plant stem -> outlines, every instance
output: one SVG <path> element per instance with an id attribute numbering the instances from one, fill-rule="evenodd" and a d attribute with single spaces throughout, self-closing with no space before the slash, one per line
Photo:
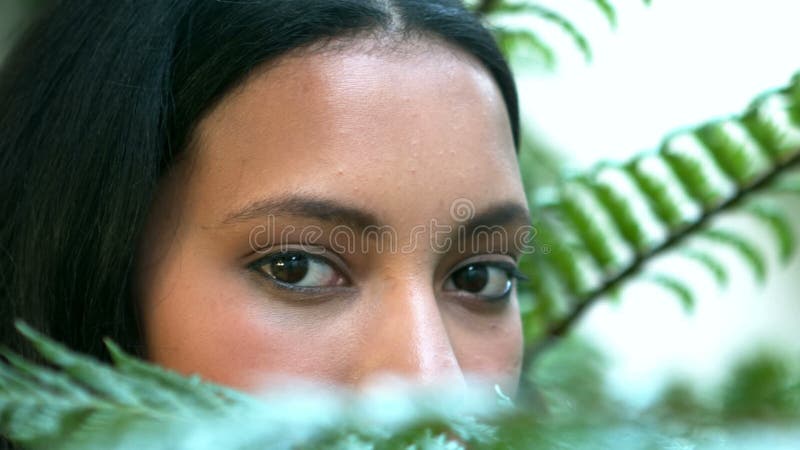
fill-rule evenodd
<path id="1" fill-rule="evenodd" d="M 665 241 L 646 252 L 637 254 L 629 266 L 607 279 L 596 288 L 583 295 L 574 305 L 566 316 L 552 324 L 545 333 L 544 337 L 526 352 L 523 367 L 527 367 L 541 353 L 569 333 L 574 326 L 597 301 L 626 281 L 639 273 L 646 263 L 655 257 L 671 249 L 699 231 L 707 225 L 711 219 L 738 206 L 752 195 L 757 193 L 773 182 L 776 178 L 792 168 L 800 165 L 800 148 L 791 157 L 777 164 L 767 173 L 750 184 L 744 187 L 731 197 L 712 208 L 705 210 L 698 219 L 688 225 L 673 232 Z"/>

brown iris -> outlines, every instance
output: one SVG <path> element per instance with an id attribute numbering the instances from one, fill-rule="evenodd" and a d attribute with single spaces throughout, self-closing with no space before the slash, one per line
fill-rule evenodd
<path id="1" fill-rule="evenodd" d="M 286 283 L 294 284 L 303 280 L 307 275 L 309 268 L 309 260 L 307 256 L 295 253 L 293 254 L 284 254 L 276 256 L 270 260 L 269 270 L 272 276 L 279 281 Z"/>
<path id="2" fill-rule="evenodd" d="M 479 292 L 485 288 L 489 280 L 489 275 L 487 267 L 484 265 L 479 265 L 471 264 L 453 273 L 452 278 L 454 284 L 458 289 L 474 293 Z"/>

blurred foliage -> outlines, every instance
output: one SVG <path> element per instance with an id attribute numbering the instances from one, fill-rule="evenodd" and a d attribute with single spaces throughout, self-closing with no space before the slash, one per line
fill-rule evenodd
<path id="1" fill-rule="evenodd" d="M 789 219 L 781 205 L 788 199 L 785 194 L 800 195 L 800 177 L 791 177 L 800 162 L 800 73 L 783 89 L 763 93 L 741 114 L 711 121 L 670 134 L 657 151 L 644 152 L 624 163 L 602 162 L 585 173 L 566 174 L 560 156 L 530 133 L 523 135 L 520 152 L 520 164 L 537 231 L 533 254 L 523 258 L 522 267 L 532 282 L 520 288 L 526 339 L 530 343 L 526 362 L 531 363 L 539 352 L 566 334 L 597 300 L 619 295 L 632 278 L 652 283 L 671 293 L 690 311 L 697 301 L 691 285 L 671 274 L 652 271 L 649 262 L 670 251 L 704 266 L 721 285 L 728 283 L 727 263 L 712 248 L 729 248 L 749 266 L 757 280 L 765 282 L 769 269 L 764 249 L 741 232 L 716 225 L 717 218 L 724 215 L 747 215 L 765 224 L 773 236 L 782 261 L 786 263 L 795 252 L 796 240 Z M 578 50 L 591 60 L 591 46 L 582 31 L 562 14 L 533 0 L 480 0 L 467 3 L 484 16 L 512 63 L 535 53 L 538 63 L 550 68 L 555 63 L 554 52 L 538 34 L 543 22 L 556 26 L 573 39 Z M 613 28 L 618 23 L 613 1 L 590 0 Z"/>
<path id="2" fill-rule="evenodd" d="M 592 49 L 588 38 L 572 21 L 556 9 L 547 6 L 540 2 L 528 0 L 480 0 L 465 2 L 483 16 L 492 27 L 499 45 L 506 55 L 514 62 L 524 61 L 542 65 L 547 68 L 552 68 L 557 62 L 557 56 L 553 48 L 540 33 L 541 27 L 554 26 L 572 40 L 576 49 L 581 52 L 587 61 L 592 60 Z M 613 28 L 617 26 L 617 13 L 613 2 L 609 0 L 589 0 Z M 650 4 L 650 0 L 642 0 L 646 4 Z"/>
<path id="3" fill-rule="evenodd" d="M 534 375 L 539 381 L 544 403 L 515 407 L 497 387 L 493 397 L 473 391 L 449 391 L 441 386 L 434 392 L 401 385 L 359 396 L 306 386 L 256 398 L 191 377 L 184 377 L 125 355 L 113 342 L 106 342 L 115 362 L 113 367 L 73 352 L 20 324 L 20 329 L 53 368 L 33 364 L 7 351 L 2 352 L 9 364 L 0 364 L 0 432 L 26 448 L 37 449 L 251 449 L 477 449 L 541 448 L 570 449 L 755 448 L 736 444 L 757 442 L 764 448 L 798 436 L 797 419 L 800 415 L 799 374 L 783 365 L 781 358 L 762 353 L 743 361 L 733 372 L 716 399 L 700 401 L 688 384 L 676 384 L 666 391 L 661 401 L 644 413 L 630 411 L 606 393 L 604 375 L 605 364 L 599 352 L 587 343 L 572 339 L 544 356 Z"/>
<path id="4" fill-rule="evenodd" d="M 113 342 L 107 342 L 115 367 L 72 352 L 20 323 L 19 327 L 53 368 L 33 364 L 7 351 L 2 352 L 9 364 L 0 364 L 0 432 L 29 449 L 231 449 L 464 449 L 469 448 L 628 449 L 694 448 L 756 436 L 768 446 L 771 438 L 746 430 L 726 418 L 770 420 L 780 430 L 800 414 L 796 377 L 772 357 L 757 356 L 740 364 L 724 390 L 720 409 L 703 406 L 686 386 L 677 386 L 668 391 L 661 403 L 645 416 L 627 410 L 605 393 L 602 356 L 588 345 L 575 340 L 552 351 L 537 369 L 547 407 L 515 407 L 497 387 L 495 396 L 438 388 L 434 395 L 405 385 L 359 397 L 308 387 L 258 399 L 193 377 L 184 377 L 125 355 Z"/>
<path id="5" fill-rule="evenodd" d="M 716 225 L 716 219 L 727 214 L 747 215 L 763 223 L 774 237 L 776 249 L 785 263 L 795 253 L 796 241 L 790 220 L 780 205 L 787 200 L 786 193 L 799 194 L 797 167 L 800 163 L 800 115 L 793 113 L 800 108 L 800 77 L 798 73 L 785 88 L 763 94 L 742 114 L 705 123 L 693 128 L 679 131 L 666 138 L 658 151 L 640 154 L 625 163 L 602 163 L 588 172 L 560 179 L 549 189 L 549 195 L 535 197 L 532 204 L 537 231 L 535 251 L 523 263 L 523 269 L 532 282 L 521 289 L 530 306 L 525 311 L 526 336 L 534 343 L 528 351 L 536 352 L 567 333 L 594 303 L 620 290 L 632 279 L 652 282 L 671 292 L 689 311 L 696 302 L 692 287 L 686 282 L 672 275 L 651 270 L 648 263 L 664 253 L 671 252 L 701 264 L 723 285 L 727 280 L 727 263 L 702 243 L 731 249 L 748 266 L 759 281 L 765 281 L 769 269 L 764 247 L 741 231 Z"/>
<path id="6" fill-rule="evenodd" d="M 748 265 L 758 281 L 765 282 L 769 272 L 764 244 L 753 240 L 739 230 L 719 227 L 717 219 L 724 215 L 747 215 L 763 223 L 773 236 L 781 262 L 788 262 L 796 249 L 796 238 L 783 204 L 800 194 L 800 113 L 800 73 L 785 88 L 760 94 L 742 114 L 710 121 L 669 135 L 657 151 L 642 153 L 623 163 L 602 162 L 586 173 L 565 175 L 560 157 L 541 142 L 523 139 L 520 160 L 537 232 L 534 253 L 524 258 L 521 266 L 532 282 L 519 288 L 527 343 L 523 400 L 561 420 L 583 423 L 602 418 L 618 423 L 633 420 L 638 431 L 673 423 L 682 438 L 711 445 L 707 438 L 735 447 L 725 435 L 708 430 L 713 427 L 726 428 L 747 420 L 763 428 L 770 422 L 797 423 L 799 375 L 786 364 L 787 357 L 761 352 L 739 363 L 718 393 L 710 399 L 697 397 L 690 382 L 675 382 L 643 418 L 620 412 L 621 404 L 610 398 L 603 379 L 604 367 L 598 352 L 572 338 L 561 341 L 596 302 L 621 295 L 625 285 L 634 279 L 651 282 L 670 292 L 690 311 L 697 301 L 691 284 L 672 275 L 651 270 L 651 261 L 667 252 L 703 265 L 720 285 L 728 283 L 728 263 L 715 249 L 727 246 Z M 592 52 L 584 35 L 566 19 L 530 1 L 478 1 L 476 5 L 494 26 L 500 43 L 512 60 L 536 61 L 550 68 L 557 62 L 553 51 L 538 34 L 539 28 L 520 21 L 518 17 L 549 19 L 571 36 L 588 61 Z M 611 1 L 594 1 L 613 27 L 617 25 L 616 12 Z M 609 448 L 586 442 L 581 448 Z M 546 447 L 559 447 L 550 441 Z"/>
<path id="7" fill-rule="evenodd" d="M 798 437 L 800 418 L 800 370 L 786 361 L 797 360 L 789 355 L 777 354 L 773 349 L 762 349 L 746 355 L 734 364 L 730 373 L 717 389 L 702 396 L 689 381 L 675 381 L 666 387 L 661 396 L 646 412 L 653 420 L 681 429 L 686 436 L 698 436 L 721 429 L 744 430 L 748 433 L 777 434 L 794 432 L 793 439 Z"/>
<path id="8" fill-rule="evenodd" d="M 583 340 L 571 337 L 543 356 L 525 375 L 530 383 L 527 386 L 534 391 L 520 396 L 520 400 L 528 402 L 527 406 L 545 415 L 575 422 L 596 422 L 600 420 L 619 419 L 624 417 L 620 412 L 622 405 L 611 397 L 606 386 L 605 379 L 608 364 L 604 356 L 599 350 Z"/>
<path id="9" fill-rule="evenodd" d="M 762 351 L 741 361 L 734 367 L 731 377 L 726 383 L 722 392 L 721 413 L 724 418 L 739 420 L 769 420 L 800 419 L 800 373 L 788 366 L 786 357 Z"/>

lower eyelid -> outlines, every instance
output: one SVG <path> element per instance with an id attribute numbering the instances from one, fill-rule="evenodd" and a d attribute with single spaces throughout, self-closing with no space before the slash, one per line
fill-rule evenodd
<path id="1" fill-rule="evenodd" d="M 356 288 L 348 285 L 342 286 L 320 287 L 306 287 L 287 284 L 259 273 L 255 273 L 258 282 L 267 293 L 267 297 L 285 301 L 291 304 L 306 305 L 311 305 L 326 302 L 339 298 L 352 297 L 358 292 Z"/>
<path id="2" fill-rule="evenodd" d="M 479 311 L 491 311 L 496 310 L 498 311 L 510 304 L 511 296 L 513 292 L 513 288 L 503 296 L 495 298 L 487 298 L 459 292 L 451 292 L 452 296 L 452 301 L 463 306 L 468 309 Z"/>

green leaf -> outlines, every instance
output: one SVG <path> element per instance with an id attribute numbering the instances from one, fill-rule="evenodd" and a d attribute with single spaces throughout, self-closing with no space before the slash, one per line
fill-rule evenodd
<path id="1" fill-rule="evenodd" d="M 701 264 L 708 269 L 711 274 L 713 275 L 719 286 L 723 286 L 727 284 L 728 280 L 728 275 L 724 265 L 714 256 L 710 253 L 691 248 L 685 248 L 680 251 L 679 254 L 684 257 L 691 259 Z"/>
<path id="2" fill-rule="evenodd" d="M 673 229 L 679 228 L 685 221 L 678 201 L 669 192 L 667 184 L 662 180 L 655 176 L 646 173 L 641 166 L 641 160 L 635 160 L 624 166 L 624 170 L 628 173 L 638 189 L 640 190 L 654 215 L 665 224 L 668 228 Z"/>
<path id="3" fill-rule="evenodd" d="M 747 152 L 744 146 L 736 141 L 724 128 L 723 124 L 719 123 L 710 123 L 699 128 L 694 132 L 700 142 L 709 150 L 711 157 L 724 174 L 733 179 L 737 185 L 743 185 L 750 181 L 755 174 L 755 165 L 753 159 Z"/>
<path id="4" fill-rule="evenodd" d="M 605 209 L 617 229 L 624 240 L 638 252 L 642 251 L 649 247 L 650 241 L 639 219 L 634 213 L 631 205 L 626 197 L 607 184 L 596 181 L 585 177 L 581 179 L 585 186 L 592 191 L 599 204 Z"/>
<path id="5" fill-rule="evenodd" d="M 776 162 L 782 160 L 790 149 L 786 144 L 786 135 L 779 125 L 769 118 L 769 115 L 759 106 L 755 106 L 742 115 L 739 121 L 758 144 L 764 153 L 771 161 Z"/>
<path id="6" fill-rule="evenodd" d="M 574 43 L 581 51 L 587 61 L 592 61 L 592 52 L 587 39 L 571 22 L 559 14 L 546 8 L 535 5 L 531 5 L 531 9 L 535 14 L 540 16 L 545 19 L 554 23 L 562 29 L 567 34 L 572 38 Z"/>
<path id="7" fill-rule="evenodd" d="M 127 384 L 119 382 L 119 378 L 114 371 L 92 358 L 70 352 L 62 345 L 48 339 L 22 322 L 17 322 L 16 326 L 20 333 L 30 340 L 39 353 L 50 362 L 56 365 L 73 377 L 84 381 L 90 385 L 91 389 L 101 394 L 112 401 L 128 405 L 141 405 L 139 395 L 131 390 Z"/>
<path id="8" fill-rule="evenodd" d="M 642 276 L 642 279 L 658 285 L 673 293 L 681 302 L 686 311 L 690 311 L 693 310 L 695 303 L 695 296 L 689 287 L 683 282 L 672 276 L 661 273 L 652 273 Z"/>
<path id="9" fill-rule="evenodd" d="M 669 148 L 669 142 L 662 149 L 661 156 L 674 173 L 689 196 L 701 204 L 704 208 L 708 208 L 718 204 L 723 195 L 710 183 L 702 163 L 696 157 L 686 154 L 674 151 Z"/>
<path id="10" fill-rule="evenodd" d="M 551 322 L 556 315 L 555 312 L 557 310 L 556 301 L 553 297 L 538 297 L 537 294 L 526 289 L 520 289 L 518 292 L 518 298 L 523 299 L 527 297 L 536 297 L 529 309 L 521 312 L 523 331 L 523 338 L 525 343 L 531 342 L 541 337 L 544 331 L 544 325 Z"/>
<path id="11" fill-rule="evenodd" d="M 595 5 L 600 9 L 612 27 L 616 27 L 617 23 L 617 16 L 615 8 L 609 0 L 592 0 Z"/>
<path id="12" fill-rule="evenodd" d="M 72 401 L 83 402 L 88 401 L 92 395 L 87 390 L 70 382 L 68 377 L 64 373 L 47 368 L 34 365 L 7 349 L 3 348 L 0 353 L 8 362 L 9 366 L 17 371 L 20 375 L 28 378 L 37 384 L 39 391 L 45 387 L 49 391 L 62 396 Z"/>
<path id="13" fill-rule="evenodd" d="M 523 258 L 523 260 L 533 261 L 529 264 L 521 264 L 520 269 L 528 278 L 527 282 L 518 284 L 520 309 L 523 314 L 528 313 L 539 315 L 546 320 L 551 320 L 557 315 L 558 295 L 558 291 L 550 272 L 552 269 L 539 258 Z M 525 310 L 523 310 L 523 299 L 526 299 Z"/>
<path id="14" fill-rule="evenodd" d="M 788 108 L 789 115 L 795 126 L 800 126 L 800 73 L 796 73 L 793 77 L 790 85 L 784 90 L 789 101 L 789 110 Z"/>
<path id="15" fill-rule="evenodd" d="M 421 394 L 397 387 L 378 396 L 332 397 L 326 392 L 307 389 L 244 404 L 211 416 L 155 417 L 127 405 L 110 402 L 101 393 L 88 391 L 89 399 L 79 404 L 67 396 L 68 390 L 54 390 L 46 378 L 24 378 L 44 368 L 25 362 L 0 365 L 0 432 L 31 449 L 63 450 L 146 449 L 150 450 L 283 449 L 357 450 L 378 449 L 435 449 L 444 450 L 494 448 L 596 448 L 618 448 L 621 435 L 636 448 L 716 447 L 720 438 L 741 437 L 740 423 L 730 424 L 731 435 L 714 420 L 710 429 L 687 435 L 670 436 L 676 425 L 685 426 L 677 416 L 663 424 L 633 419 L 603 390 L 604 359 L 595 349 L 579 341 L 567 340 L 552 354 L 524 376 L 535 379 L 540 390 L 528 392 L 528 405 L 535 395 L 548 402 L 550 415 L 532 407 L 512 407 L 508 398 L 498 387 L 477 399 L 460 390 L 449 395 L 445 385 Z M 760 406 L 756 414 L 769 414 L 768 419 L 798 418 L 797 379 L 780 364 L 743 364 L 725 388 L 720 417 L 754 418 L 752 404 Z M 124 384 L 131 374 L 75 353 L 62 346 L 49 347 L 62 360 L 85 360 L 114 372 Z M 653 275 L 656 282 L 679 295 L 686 295 L 680 283 L 665 275 Z M 81 385 L 85 382 L 63 371 L 58 380 Z M 147 398 L 153 390 L 170 389 L 156 384 L 139 395 Z M 142 382 L 161 375 L 144 370 Z M 712 434 L 711 441 L 696 437 Z M 492 423 L 479 422 L 477 416 Z M 767 423 L 771 430 L 776 422 Z"/>
<path id="16" fill-rule="evenodd" d="M 782 210 L 775 206 L 762 201 L 748 205 L 744 210 L 764 222 L 770 229 L 778 245 L 781 260 L 785 263 L 792 257 L 796 249 L 795 237 L 791 222 L 787 216 Z"/>
<path id="17" fill-rule="evenodd" d="M 576 46 L 582 53 L 587 61 L 591 61 L 592 57 L 591 49 L 587 39 L 570 21 L 560 14 L 550 9 L 534 3 L 506 3 L 499 7 L 496 11 L 500 13 L 521 14 L 528 13 L 540 17 L 545 20 L 554 24 L 571 37 Z"/>
<path id="18" fill-rule="evenodd" d="M 525 55 L 524 51 L 528 50 L 541 57 L 546 68 L 553 68 L 556 64 L 556 57 L 552 47 L 547 44 L 535 31 L 529 28 L 519 29 L 503 28 L 496 28 L 495 33 L 499 47 L 506 56 L 511 59 L 524 59 Z"/>
<path id="19" fill-rule="evenodd" d="M 338 393 L 304 389 L 287 396 L 284 389 L 268 403 L 227 389 L 171 373 L 125 354 L 113 342 L 108 345 L 120 366 L 114 367 L 74 352 L 20 323 L 18 327 L 42 354 L 48 364 L 54 364 L 64 369 L 59 372 L 36 366 L 7 351 L 8 363 L 0 361 L 0 433 L 31 449 L 137 449 L 192 450 L 270 448 L 345 448 L 358 442 L 371 444 L 369 448 L 440 448 L 455 448 L 452 443 L 482 445 L 496 442 L 495 427 L 474 420 L 473 415 L 480 410 L 488 414 L 495 410 L 477 398 L 471 400 L 460 390 L 449 396 L 445 390 L 436 390 L 443 397 L 430 400 L 430 392 L 394 391 L 373 398 L 353 399 Z M 226 406 L 221 408 L 206 399 L 208 392 L 216 392 Z M 446 441 L 425 433 L 436 429 L 436 436 L 447 436 Z M 359 439 L 353 440 L 355 430 Z"/>
<path id="20" fill-rule="evenodd" d="M 568 186 L 562 189 L 560 205 L 564 217 L 571 225 L 589 254 L 601 270 L 609 272 L 614 269 L 617 264 L 617 258 L 612 248 L 609 244 L 609 233 L 598 226 L 595 216 L 580 199 L 575 189 Z"/>
<path id="21" fill-rule="evenodd" d="M 198 376 L 192 376 L 186 377 L 178 374 L 144 362 L 127 354 L 118 347 L 113 341 L 106 339 L 104 341 L 118 372 L 129 375 L 141 385 L 152 383 L 167 389 L 162 389 L 156 392 L 163 396 L 152 395 L 149 399 L 162 407 L 170 408 L 177 411 L 218 410 L 228 407 L 234 402 L 246 402 L 252 400 L 238 392 L 212 384 L 203 382 Z"/>
<path id="22" fill-rule="evenodd" d="M 757 248 L 738 234 L 732 231 L 717 229 L 710 229 L 699 233 L 699 236 L 718 243 L 724 244 L 736 251 L 749 266 L 759 282 L 763 283 L 766 279 L 767 267 L 765 258 Z"/>
<path id="23" fill-rule="evenodd" d="M 545 254 L 540 253 L 534 257 L 553 269 L 564 285 L 569 294 L 573 295 L 577 295 L 585 292 L 588 287 L 588 282 L 579 262 L 579 258 L 577 252 L 555 231 L 543 221 L 537 223 L 536 227 L 538 231 L 539 240 L 543 246 L 546 246 L 549 252 Z"/>

